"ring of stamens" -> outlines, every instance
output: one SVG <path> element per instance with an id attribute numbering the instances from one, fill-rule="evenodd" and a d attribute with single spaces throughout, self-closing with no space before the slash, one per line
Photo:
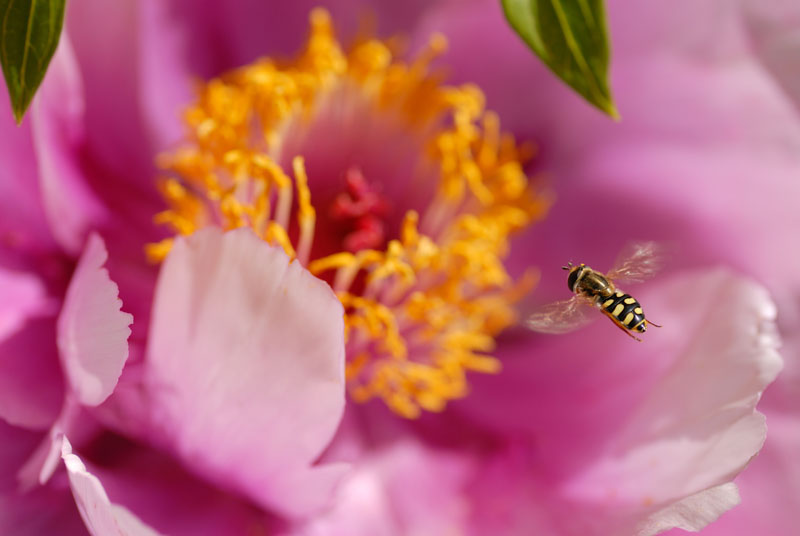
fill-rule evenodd
<path id="1" fill-rule="evenodd" d="M 284 66 L 266 58 L 206 83 L 184 117 L 189 131 L 184 146 L 158 159 L 166 173 L 160 189 L 169 207 L 154 219 L 184 236 L 211 224 L 227 229 L 250 227 L 267 242 L 277 245 L 316 275 L 328 280 L 345 308 L 347 352 L 346 376 L 351 397 L 358 402 L 380 397 L 393 411 L 413 419 L 423 410 L 441 411 L 449 400 L 466 396 L 468 371 L 495 373 L 501 365 L 492 355 L 497 334 L 517 321 L 513 304 L 533 286 L 532 275 L 513 282 L 502 262 L 509 250 L 509 236 L 540 218 L 549 204 L 547 196 L 533 193 L 522 167 L 532 152 L 501 132 L 497 115 L 484 109 L 484 97 L 476 86 L 444 86 L 429 64 L 445 47 L 444 39 L 439 35 L 409 64 L 396 59 L 388 43 L 372 39 L 360 41 L 346 54 L 336 40 L 327 12 L 315 9 L 311 15 L 311 32 L 304 52 L 293 62 Z M 311 258 L 317 214 L 310 196 L 314 178 L 307 176 L 302 155 L 293 156 L 290 171 L 278 165 L 283 132 L 291 121 L 311 121 L 318 101 L 345 81 L 356 86 L 374 106 L 375 113 L 398 116 L 407 130 L 422 138 L 428 153 L 419 156 L 436 165 L 439 183 L 429 204 L 420 211 L 407 210 L 398 236 L 379 249 L 367 248 Z M 168 254 L 172 238 L 147 247 L 148 256 L 157 262 Z"/>

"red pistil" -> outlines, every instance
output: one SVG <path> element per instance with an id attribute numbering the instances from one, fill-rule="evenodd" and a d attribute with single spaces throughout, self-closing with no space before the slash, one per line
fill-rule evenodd
<path id="1" fill-rule="evenodd" d="M 350 230 L 346 234 L 343 240 L 343 248 L 352 253 L 365 249 L 378 249 L 383 246 L 385 239 L 385 228 L 383 220 L 389 209 L 389 205 L 386 199 L 365 178 L 360 170 L 356 168 L 351 168 L 345 173 L 346 191 L 339 194 L 332 203 L 330 213 L 332 219 L 350 223 Z"/>

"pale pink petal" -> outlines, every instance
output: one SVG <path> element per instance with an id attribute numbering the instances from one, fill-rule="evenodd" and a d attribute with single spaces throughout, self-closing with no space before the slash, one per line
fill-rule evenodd
<path id="1" fill-rule="evenodd" d="M 721 511 L 710 508 L 688 514 L 689 506 L 730 504 L 716 499 L 730 495 L 695 495 L 732 481 L 761 447 L 766 433 L 763 416 L 753 410 L 762 391 L 782 366 L 773 332 L 775 307 L 761 286 L 721 270 L 702 272 L 686 272 L 633 289 L 651 319 L 665 327 L 648 329 L 643 344 L 630 340 L 604 318 L 581 332 L 557 337 L 537 335 L 520 340 L 528 342 L 499 351 L 506 366 L 500 378 L 473 381 L 473 394 L 454 408 L 468 414 L 476 424 L 490 427 L 516 440 L 524 454 L 521 461 L 504 469 L 506 486 L 493 485 L 495 500 L 519 506 L 530 501 L 543 506 L 525 515 L 537 515 L 538 524 L 564 535 L 603 536 L 631 533 L 638 524 L 664 525 L 678 518 L 670 505 L 680 501 L 684 520 L 714 519 Z M 509 527 L 525 525 L 513 508 L 505 514 Z M 655 516 L 661 510 L 665 519 Z"/>
<path id="2" fill-rule="evenodd" d="M 413 440 L 407 439 L 374 450 L 361 456 L 356 467 L 339 488 L 332 508 L 295 532 L 302 535 L 383 536 L 454 534 L 463 534 L 470 513 L 469 506 L 464 499 L 462 489 L 471 477 L 476 459 L 467 453 L 431 448 Z"/>
<path id="3" fill-rule="evenodd" d="M 792 411 L 768 411 L 764 400 L 759 406 L 766 413 L 768 430 L 766 443 L 759 454 L 736 480 L 742 497 L 742 504 L 702 531 L 710 536 L 748 536 L 760 534 L 792 534 L 797 526 L 797 510 L 800 497 L 800 420 L 796 408 Z M 774 393 L 771 387 L 765 395 L 765 399 Z"/>
<path id="4" fill-rule="evenodd" d="M 67 396 L 60 414 L 38 446 L 17 472 L 17 477 L 21 490 L 27 491 L 38 485 L 45 484 L 51 477 L 59 465 L 62 446 L 62 439 L 65 434 L 72 435 L 71 427 L 78 415 L 80 408 L 72 396 Z"/>
<path id="5" fill-rule="evenodd" d="M 296 263 L 291 263 L 280 248 L 270 246 L 245 229 L 225 233 L 211 228 L 177 242 L 163 266 L 157 287 L 147 359 L 149 392 L 154 410 L 155 437 L 167 438 L 170 447 L 194 470 L 222 486 L 239 490 L 263 506 L 291 515 L 306 513 L 324 505 L 345 468 L 331 464 L 317 467 L 312 464 L 330 440 L 342 415 L 344 403 L 344 336 L 342 306 L 328 286 Z"/>
<path id="6" fill-rule="evenodd" d="M 735 483 L 729 482 L 697 493 L 679 501 L 670 504 L 651 515 L 636 529 L 636 536 L 652 536 L 673 528 L 678 528 L 686 531 L 697 532 L 716 520 L 723 513 L 738 505 L 741 500 Z"/>
<path id="7" fill-rule="evenodd" d="M 62 364 L 70 386 L 78 400 L 85 405 L 95 406 L 103 402 L 113 391 L 128 355 L 127 340 L 131 332 L 129 326 L 133 320 L 131 315 L 121 311 L 122 303 L 118 296 L 118 286 L 109 278 L 108 271 L 103 267 L 108 257 L 102 238 L 93 233 L 89 238 L 69 286 L 61 313 L 58 320 L 58 343 Z"/>
<path id="8" fill-rule="evenodd" d="M 72 453 L 72 448 L 67 438 L 63 437 L 62 458 L 67 470 L 72 491 L 77 507 L 86 526 L 92 536 L 106 536 L 110 535 L 131 536 L 158 536 L 157 532 L 143 523 L 133 514 L 122 506 L 111 503 L 100 481 L 88 471 L 79 457 Z"/>
<path id="9" fill-rule="evenodd" d="M 651 390 L 602 457 L 565 485 L 564 491 L 569 498 L 621 510 L 639 508 L 647 517 L 641 522 L 662 529 L 672 526 L 691 527 L 696 530 L 736 502 L 727 487 L 710 494 L 696 495 L 730 482 L 760 450 L 766 435 L 763 416 L 754 410 L 762 391 L 775 377 L 782 366 L 774 330 L 775 308 L 766 292 L 756 284 L 721 270 L 676 279 L 649 302 L 651 310 L 660 312 L 665 326 L 647 341 L 675 352 L 677 356 L 666 373 Z M 678 328 L 687 314 L 695 321 L 695 335 L 686 343 L 664 331 Z M 686 297 L 692 297 L 691 305 L 701 311 L 691 314 L 685 310 Z"/>
<path id="10" fill-rule="evenodd" d="M 796 107 L 800 107 L 800 72 L 798 68 L 798 60 L 800 53 L 800 8 L 794 0 L 765 1 L 751 0 L 745 3 L 745 19 L 754 51 L 770 73 L 782 87 L 789 98 L 793 100 Z"/>
<path id="11" fill-rule="evenodd" d="M 81 169 L 80 150 L 85 138 L 84 127 L 84 94 L 79 69 L 66 31 L 61 37 L 58 49 L 52 60 L 43 83 L 34 100 L 31 112 L 33 141 L 38 165 L 40 189 L 48 221 L 53 235 L 64 250 L 77 256 L 84 241 L 87 230 L 91 225 L 105 218 L 104 209 L 92 192 Z"/>
<path id="12" fill-rule="evenodd" d="M 51 428 L 29 458 L 19 469 L 17 473 L 17 477 L 21 491 L 29 491 L 37 485 L 45 484 L 52 476 L 58 466 L 63 435 L 63 426 L 59 420 Z"/>

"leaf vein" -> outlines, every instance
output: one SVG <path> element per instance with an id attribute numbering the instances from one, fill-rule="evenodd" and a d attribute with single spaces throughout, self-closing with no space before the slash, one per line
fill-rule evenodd
<path id="1" fill-rule="evenodd" d="M 573 33 L 559 0 L 549 0 L 556 14 L 556 17 L 562 30 L 567 45 L 580 70 L 581 70 L 589 83 L 591 92 L 601 102 L 605 101 L 605 98 L 597 84 L 593 73 L 587 62 Z"/>

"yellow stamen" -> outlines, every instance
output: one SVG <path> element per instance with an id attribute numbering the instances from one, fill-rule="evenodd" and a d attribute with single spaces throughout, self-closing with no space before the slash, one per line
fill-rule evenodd
<path id="1" fill-rule="evenodd" d="M 197 100 L 185 113 L 188 132 L 185 145 L 157 161 L 168 175 L 160 184 L 168 208 L 154 219 L 182 236 L 211 225 L 229 229 L 246 226 L 331 283 L 344 307 L 347 351 L 346 379 L 352 399 L 362 402 L 378 396 L 399 415 L 412 418 L 424 411 L 441 411 L 449 400 L 467 395 L 467 372 L 498 373 L 501 363 L 492 356 L 495 336 L 518 320 L 514 305 L 536 281 L 530 273 L 515 283 L 504 266 L 511 235 L 542 217 L 550 202 L 546 195 L 534 192 L 522 168 L 533 151 L 501 131 L 498 115 L 484 109 L 486 99 L 475 85 L 445 86 L 430 64 L 446 49 L 446 40 L 437 34 L 411 63 L 394 59 L 390 43 L 364 38 L 347 54 L 339 47 L 328 12 L 318 9 L 311 12 L 311 34 L 304 50 L 295 61 L 284 65 L 265 58 L 202 85 Z M 318 213 L 311 201 L 315 177 L 307 175 L 304 155 L 289 154 L 288 133 L 301 130 L 345 88 L 357 88 L 369 111 L 420 142 L 419 168 L 435 170 L 438 185 L 428 205 L 406 211 L 397 237 L 388 237 L 385 248 L 336 253 L 312 259 L 316 224 L 328 207 Z M 157 262 L 166 256 L 173 241 L 169 239 L 147 247 L 148 256 Z M 290 173 L 283 167 L 291 161 Z"/>
<path id="2" fill-rule="evenodd" d="M 174 239 L 168 238 L 156 243 L 147 244 L 145 248 L 145 252 L 148 259 L 152 262 L 160 262 L 167 256 L 173 245 Z"/>
<path id="3" fill-rule="evenodd" d="M 296 256 L 294 248 L 285 229 L 275 222 L 269 222 L 267 226 L 267 231 L 264 237 L 265 240 L 270 243 L 279 245 L 283 248 L 285 253 L 292 259 Z"/>
<path id="4" fill-rule="evenodd" d="M 297 186 L 299 207 L 298 216 L 298 221 L 300 229 L 300 236 L 298 250 L 298 258 L 302 264 L 307 264 L 312 245 L 314 228 L 316 220 L 316 214 L 315 210 L 311 204 L 311 195 L 308 185 L 308 181 L 302 157 L 294 157 L 293 164 L 294 173 Z"/>

